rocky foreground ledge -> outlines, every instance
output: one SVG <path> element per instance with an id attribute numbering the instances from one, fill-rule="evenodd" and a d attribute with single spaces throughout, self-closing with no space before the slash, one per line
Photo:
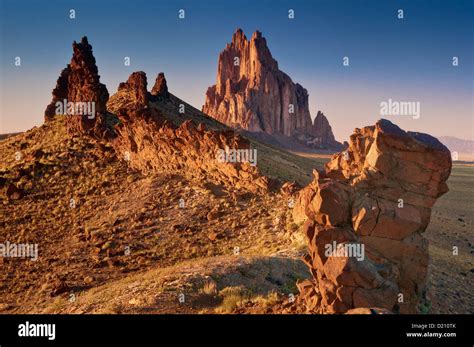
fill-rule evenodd
<path id="1" fill-rule="evenodd" d="M 429 135 L 404 131 L 387 120 L 379 120 L 376 125 L 354 130 L 347 150 L 336 155 L 326 164 L 325 172 L 314 171 L 314 181 L 300 192 L 294 211 L 294 220 L 305 220 L 304 229 L 309 245 L 309 254 L 304 258 L 314 278 L 298 284 L 302 300 L 308 312 L 327 313 L 343 313 L 355 308 L 379 308 L 402 313 L 417 313 L 425 298 L 425 286 L 429 259 L 427 240 L 422 236 L 430 221 L 431 209 L 437 198 L 448 191 L 446 183 L 451 171 L 452 164 L 449 150 L 436 139 Z"/>

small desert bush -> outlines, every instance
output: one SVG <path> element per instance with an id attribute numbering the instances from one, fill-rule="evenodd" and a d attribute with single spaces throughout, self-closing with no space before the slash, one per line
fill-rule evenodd
<path id="1" fill-rule="evenodd" d="M 219 296 L 223 298 L 221 305 L 215 310 L 219 313 L 229 313 L 233 312 L 236 308 L 249 301 L 251 297 L 250 291 L 245 288 L 241 286 L 233 286 L 231 287 L 227 287 L 223 289 L 219 292 Z"/>
<path id="2" fill-rule="evenodd" d="M 431 302 L 430 302 L 427 300 L 426 300 L 421 304 L 419 306 L 419 310 L 421 314 L 429 314 L 431 310 Z"/>
<path id="3" fill-rule="evenodd" d="M 214 296 L 217 294 L 217 285 L 215 281 L 211 279 L 207 279 L 204 284 L 200 291 L 202 293 L 207 295 Z"/>
<path id="4" fill-rule="evenodd" d="M 280 297 L 278 293 L 276 292 L 270 292 L 268 295 L 264 296 L 260 295 L 252 299 L 252 301 L 265 307 L 269 307 L 273 306 L 279 302 L 280 301 Z"/>

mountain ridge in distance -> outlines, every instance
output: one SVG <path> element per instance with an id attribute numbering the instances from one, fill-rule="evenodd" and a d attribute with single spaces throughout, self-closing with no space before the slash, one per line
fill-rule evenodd
<path id="1" fill-rule="evenodd" d="M 438 139 L 445 145 L 449 148 L 451 152 L 458 152 L 458 160 L 474 161 L 474 140 L 463 139 L 453 136 L 439 136 Z"/>

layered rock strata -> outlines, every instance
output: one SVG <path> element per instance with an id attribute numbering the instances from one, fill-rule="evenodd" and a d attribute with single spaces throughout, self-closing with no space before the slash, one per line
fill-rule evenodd
<path id="1" fill-rule="evenodd" d="M 230 126 L 243 129 L 252 132 L 262 132 L 272 135 L 281 135 L 289 137 L 296 137 L 309 146 L 328 147 L 341 146 L 335 139 L 326 117 L 320 112 L 313 123 L 309 112 L 308 91 L 299 84 L 292 81 L 290 77 L 279 69 L 277 61 L 272 57 L 265 38 L 257 30 L 249 41 L 240 28 L 234 34 L 231 42 L 219 55 L 216 85 L 209 87 L 207 91 L 203 112 Z"/>
<path id="2" fill-rule="evenodd" d="M 305 220 L 304 231 L 307 237 L 309 253 L 304 259 L 313 274 L 313 279 L 299 283 L 300 298 L 305 304 L 308 311 L 322 313 L 342 313 L 355 308 L 380 308 L 403 313 L 416 313 L 425 300 L 425 286 L 429 260 L 427 240 L 422 236 L 430 221 L 431 208 L 439 197 L 448 191 L 446 182 L 450 174 L 452 162 L 449 150 L 435 138 L 425 134 L 404 131 L 387 120 L 380 120 L 375 125 L 356 130 L 350 138 L 349 149 L 334 156 L 322 172 L 314 171 L 314 181 L 300 192 L 294 211 L 294 218 L 298 221 Z"/>

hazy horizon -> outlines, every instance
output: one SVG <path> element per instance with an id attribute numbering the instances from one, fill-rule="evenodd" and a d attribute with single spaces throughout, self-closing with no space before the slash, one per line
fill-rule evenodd
<path id="1" fill-rule="evenodd" d="M 38 2 L 1 0 L 1 101 L 0 134 L 24 131 L 43 123 L 43 115 L 60 72 L 70 61 L 72 54 L 72 42 L 86 35 L 93 49 L 102 83 L 106 84 L 110 95 L 116 92 L 119 83 L 125 81 L 133 71 L 146 71 L 150 90 L 158 72 L 165 72 L 170 92 L 201 110 L 207 88 L 216 83 L 218 55 L 231 40 L 233 32 L 240 26 L 249 39 L 255 30 L 261 30 L 280 69 L 308 90 L 310 110 L 312 117 L 320 110 L 326 115 L 338 141 L 344 142 L 355 128 L 373 124 L 377 119 L 387 118 L 406 130 L 423 132 L 436 136 L 450 136 L 474 141 L 473 108 L 473 33 L 472 28 L 473 6 L 471 1 L 429 1 L 386 3 L 367 1 L 314 3 L 306 1 L 241 1 L 238 8 L 215 1 L 168 3 L 163 4 L 138 1 L 132 3 L 107 1 L 98 3 L 88 0 L 70 3 L 53 0 L 46 6 Z M 419 120 L 406 116 L 381 116 L 380 103 L 389 99 L 420 102 L 421 114 Z M 178 19 L 178 11 L 181 7 L 186 10 L 186 19 Z M 295 19 L 287 19 L 289 8 L 295 9 Z M 76 9 L 76 20 L 69 19 L 70 8 Z M 15 56 L 21 56 L 22 66 L 14 66 Z M 349 56 L 350 66 L 342 66 L 343 56 Z M 459 57 L 459 67 L 452 66 L 452 56 Z M 131 66 L 124 66 L 123 59 L 127 56 L 131 58 Z M 404 9 L 404 19 L 397 19 L 397 11 Z"/>

